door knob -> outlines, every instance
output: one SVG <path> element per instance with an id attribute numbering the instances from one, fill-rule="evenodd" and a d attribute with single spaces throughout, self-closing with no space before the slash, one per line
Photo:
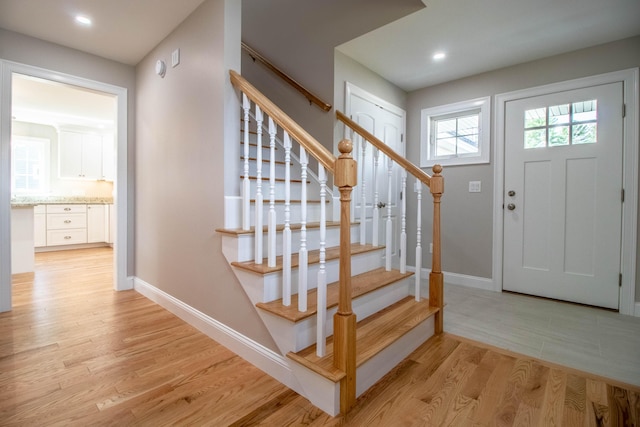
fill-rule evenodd
<path id="1" fill-rule="evenodd" d="M 511 203 L 507 205 L 507 208 L 510 210 L 514 210 L 516 208 L 515 204 Z"/>
<path id="2" fill-rule="evenodd" d="M 379 202 L 377 205 L 378 208 L 381 209 L 385 207 L 386 207 L 386 203 L 382 202 Z"/>

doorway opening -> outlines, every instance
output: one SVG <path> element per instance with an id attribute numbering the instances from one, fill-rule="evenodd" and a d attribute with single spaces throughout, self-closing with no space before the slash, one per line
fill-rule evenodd
<path id="1" fill-rule="evenodd" d="M 561 231 L 556 230 L 530 238 L 530 242 L 539 243 L 544 236 L 563 238 L 564 249 L 561 254 L 547 257 L 561 266 L 553 271 L 566 272 L 573 277 L 582 274 L 582 284 L 588 276 L 595 276 L 585 266 L 591 251 L 600 250 L 605 237 L 579 243 L 573 236 L 585 238 L 590 235 L 575 231 L 578 219 L 584 221 L 583 207 L 594 202 L 594 197 L 586 197 L 590 190 L 592 194 L 603 179 L 597 179 L 592 187 L 584 187 L 585 182 L 597 178 L 595 155 L 583 156 L 586 160 L 565 159 L 560 165 L 572 169 L 554 174 L 549 161 L 541 157 L 511 173 L 509 168 L 513 167 L 512 155 L 507 152 L 507 140 L 515 135 L 523 136 L 515 146 L 523 156 L 551 154 L 557 156 L 564 152 L 568 155 L 581 154 L 573 149 L 595 150 L 597 145 L 595 129 L 599 124 L 597 119 L 578 123 L 582 113 L 596 114 L 596 103 L 589 104 L 588 111 L 578 109 L 596 98 L 580 91 L 604 91 L 611 87 L 611 93 L 617 96 L 617 101 L 603 104 L 603 118 L 610 116 L 620 129 L 621 146 L 613 146 L 608 137 L 601 141 L 602 148 L 618 149 L 614 160 L 605 159 L 599 169 L 616 176 L 616 182 L 605 192 L 613 198 L 606 206 L 617 206 L 617 211 L 610 215 L 619 221 L 610 230 L 595 225 L 588 230 L 604 230 L 604 236 L 614 238 L 616 242 L 606 244 L 608 252 L 619 256 L 608 264 L 607 280 L 611 283 L 610 304 L 583 299 L 577 302 L 615 308 L 622 314 L 633 315 L 639 313 L 635 310 L 638 203 L 638 158 L 637 154 L 638 132 L 638 96 L 637 87 L 639 76 L 637 68 L 496 95 L 496 147 L 494 175 L 494 200 L 493 275 L 494 290 L 513 289 L 515 279 L 508 279 L 506 271 L 526 262 L 527 270 L 539 275 L 546 271 L 540 260 L 549 254 L 542 251 L 543 242 L 535 246 L 520 245 L 517 261 L 512 258 L 513 231 L 509 227 L 521 224 L 526 216 L 530 219 L 541 219 L 547 216 L 553 220 L 541 224 L 560 224 Z M 546 196 L 538 190 L 552 185 L 555 190 L 562 184 L 567 188 L 570 201 L 564 200 L 565 192 L 555 191 L 546 193 L 555 196 L 559 194 L 564 198 L 547 205 L 550 209 L 565 206 L 565 211 L 558 214 L 527 211 L 525 195 L 542 197 L 536 202 L 529 201 L 528 206 L 538 208 L 545 205 L 539 202 Z M 536 175 L 548 180 L 547 184 L 531 187 L 533 192 L 527 191 L 526 185 L 516 188 L 510 188 L 520 183 L 511 177 L 525 177 L 526 167 L 540 169 Z M 564 125 L 549 120 L 550 114 L 566 104 L 571 106 L 570 120 Z M 549 297 L 575 301 L 574 296 L 583 290 L 574 287 L 565 295 L 544 295 Z M 594 290 L 584 290 L 584 294 L 589 296 L 604 289 L 600 285 L 604 280 L 595 281 Z M 523 107 L 516 111 L 517 122 L 506 117 L 509 110 L 518 106 Z M 580 129 L 594 128 L 592 139 L 584 139 Z M 539 126 L 527 121 L 537 111 L 546 113 L 539 116 Z M 558 131 L 571 131 L 570 139 L 557 139 Z M 579 93 L 579 100 L 556 99 Z M 521 133 L 508 130 L 517 124 L 524 126 Z M 533 134 L 547 135 L 544 145 Z M 532 100 L 541 101 L 533 107 L 526 104 Z M 572 210 L 581 210 L 578 218 Z M 600 218 L 593 216 L 593 225 Z M 562 279 L 563 286 L 571 281 Z M 548 243 L 557 249 L 561 245 Z M 524 228 L 514 227 L 516 232 Z"/>
<path id="2" fill-rule="evenodd" d="M 24 273 L 35 268 L 35 252 L 109 246 L 114 248 L 114 290 L 132 289 L 132 283 L 127 272 L 127 89 L 20 64 L 4 63 L 2 69 L 2 110 L 1 114 L 2 172 L 0 178 L 0 234 L 12 237 L 3 240 L 1 252 L 12 256 L 3 256 L 0 267 L 0 311 L 11 310 L 11 273 Z"/>

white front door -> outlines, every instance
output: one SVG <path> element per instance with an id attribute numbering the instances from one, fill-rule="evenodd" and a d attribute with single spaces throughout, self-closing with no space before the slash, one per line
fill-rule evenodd
<path id="1" fill-rule="evenodd" d="M 616 309 L 619 304 L 619 285 L 621 242 L 623 140 L 622 126 L 623 83 L 612 83 L 506 102 L 505 119 L 504 238 L 503 289 L 534 295 Z"/>
<path id="2" fill-rule="evenodd" d="M 365 142 L 363 147 L 361 139 L 354 137 L 354 158 L 358 160 L 358 184 L 352 197 L 356 220 L 361 220 L 362 207 L 364 206 L 366 231 L 366 243 L 375 243 L 374 234 L 376 232 L 378 245 L 386 245 L 387 223 L 390 219 L 392 240 L 390 244 L 392 249 L 392 263 L 395 264 L 398 259 L 401 208 L 400 191 L 400 168 L 387 160 L 383 154 L 379 152 L 377 166 L 375 165 L 376 151 L 372 145 Z M 352 85 L 347 84 L 347 104 L 346 113 L 349 117 L 398 153 L 403 156 L 405 152 L 403 138 L 405 122 L 405 112 L 399 108 L 388 103 Z M 378 225 L 377 230 L 373 230 L 376 221 Z M 373 220 L 377 215 L 377 221 Z"/>

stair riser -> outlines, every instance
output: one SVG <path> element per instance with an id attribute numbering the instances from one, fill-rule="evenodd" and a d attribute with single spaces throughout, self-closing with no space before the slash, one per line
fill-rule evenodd
<path id="1" fill-rule="evenodd" d="M 242 228 L 242 209 L 243 204 L 242 197 L 238 196 L 225 196 L 225 222 L 224 227 L 228 229 Z M 326 200 L 326 220 L 330 221 L 339 219 L 339 199 L 334 199 L 328 194 Z M 320 218 L 320 203 L 309 203 L 307 206 L 307 222 L 318 222 Z M 300 223 L 301 213 L 300 202 L 290 204 L 290 224 Z M 283 203 L 277 203 L 275 207 L 276 209 L 276 222 L 284 224 L 284 210 L 285 208 Z M 269 207 L 268 198 L 263 204 L 263 216 L 266 226 L 268 217 Z M 250 225 L 254 226 L 255 207 L 253 201 L 250 204 Z"/>
<path id="2" fill-rule="evenodd" d="M 286 173 L 285 169 L 285 165 L 280 163 L 275 163 L 275 177 L 278 178 L 284 179 Z M 290 170 L 290 179 L 300 179 L 301 176 L 300 167 L 292 163 Z M 270 166 L 269 162 L 263 162 L 262 171 L 262 175 L 267 181 L 270 176 Z M 257 176 L 257 168 L 255 160 L 249 160 L 249 166 L 250 176 Z M 242 175 L 244 176 L 244 165 L 242 165 L 240 170 L 242 171 Z M 270 158 L 268 157 L 262 160 L 267 160 Z"/>
<path id="3" fill-rule="evenodd" d="M 320 218 L 320 203 L 309 203 L 307 206 L 307 222 L 318 222 Z M 290 208 L 290 223 L 301 223 L 301 209 L 299 203 L 291 203 Z M 275 205 L 276 219 L 276 223 L 284 223 L 285 208 L 284 204 L 278 203 Z M 268 199 L 265 199 L 263 203 L 263 225 L 267 224 L 269 209 L 270 209 Z M 252 201 L 250 209 L 250 223 L 253 227 L 255 223 L 255 206 Z M 328 202 L 326 205 L 326 210 L 327 220 L 330 220 L 331 216 L 331 206 Z"/>
<path id="4" fill-rule="evenodd" d="M 265 275 L 261 275 L 238 268 L 233 268 L 236 274 L 247 294 L 254 305 L 260 302 L 269 302 L 282 298 L 282 272 L 276 272 Z M 356 275 L 381 267 L 381 258 L 382 250 L 378 250 L 356 255 L 352 257 L 352 275 Z M 327 283 L 331 283 L 337 281 L 339 276 L 339 259 L 326 261 L 326 269 Z M 317 287 L 317 277 L 319 268 L 319 264 L 310 264 L 308 270 L 308 289 L 313 289 Z M 291 282 L 293 294 L 297 293 L 298 285 L 298 269 L 292 269 L 292 278 Z"/>
<path id="5" fill-rule="evenodd" d="M 315 406 L 334 418 L 340 413 L 340 383 L 335 383 L 319 375 L 303 366 L 296 363 L 291 363 L 290 366 L 302 389 L 306 398 Z"/>
<path id="6" fill-rule="evenodd" d="M 317 317 L 313 316 L 298 322 L 294 324 L 278 316 L 259 310 L 262 318 L 267 327 L 271 331 L 275 341 L 281 351 L 285 354 L 290 351 L 297 352 L 308 347 L 316 342 L 316 333 Z M 410 278 L 406 278 L 385 287 L 361 296 L 352 301 L 353 311 L 356 315 L 358 321 L 362 320 L 409 295 L 410 289 Z M 327 319 L 326 330 L 327 336 L 333 335 L 333 317 L 337 310 L 337 306 L 327 311 Z"/>
<path id="7" fill-rule="evenodd" d="M 222 239 L 223 253 L 229 262 L 236 262 L 252 261 L 254 258 L 255 242 L 255 235 L 251 234 L 243 234 L 236 236 L 223 235 Z M 307 230 L 307 250 L 312 250 L 319 249 L 319 244 L 320 230 L 317 228 L 311 228 Z M 338 246 L 340 241 L 338 227 L 329 227 L 326 231 L 326 247 Z M 292 230 L 292 253 L 299 252 L 301 230 Z M 276 256 L 282 255 L 283 239 L 283 234 L 280 230 L 276 235 Z M 268 235 L 265 231 L 263 234 L 263 255 L 266 259 L 268 252 Z M 351 230 L 351 237 L 352 241 L 357 241 L 358 229 L 358 225 L 352 225 Z"/>
<path id="8" fill-rule="evenodd" d="M 302 186 L 302 182 L 290 182 L 290 200 L 301 200 Z M 268 178 L 263 177 L 262 182 L 262 192 L 264 204 L 268 206 L 270 198 L 270 183 Z M 275 183 L 274 187 L 275 195 L 275 200 L 284 200 L 286 193 L 285 183 L 280 181 Z M 320 198 L 318 186 L 307 183 L 307 200 L 319 200 Z M 255 199 L 257 194 L 257 179 L 250 179 L 250 189 L 251 199 Z M 284 221 L 282 216 L 279 221 L 281 223 Z"/>
<path id="9" fill-rule="evenodd" d="M 270 149 L 267 145 L 266 148 L 263 140 L 263 146 L 261 150 L 261 155 L 263 159 L 270 159 Z M 258 147 L 254 145 L 249 145 L 249 158 L 257 158 Z M 276 149 L 275 152 L 275 159 L 279 161 L 284 161 L 284 150 Z M 241 155 L 244 155 L 244 146 L 242 146 L 240 151 Z"/>
<path id="10" fill-rule="evenodd" d="M 356 396 L 359 397 L 401 362 L 421 345 L 434 335 L 435 317 L 432 316 L 419 324 L 408 332 L 398 340 L 358 368 L 356 374 Z"/>
<path id="11" fill-rule="evenodd" d="M 434 317 L 431 317 L 409 331 L 401 338 L 367 362 L 356 369 L 356 397 L 360 396 L 427 340 L 434 335 Z M 330 415 L 335 416 L 340 413 L 339 382 L 333 383 L 322 376 L 296 363 L 292 363 L 291 366 L 307 399 L 314 405 Z"/>

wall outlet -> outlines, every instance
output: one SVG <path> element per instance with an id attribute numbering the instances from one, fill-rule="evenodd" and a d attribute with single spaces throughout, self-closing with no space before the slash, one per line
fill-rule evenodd
<path id="1" fill-rule="evenodd" d="M 433 253 L 433 243 L 430 243 L 429 246 L 429 253 Z"/>
<path id="2" fill-rule="evenodd" d="M 477 193 L 481 192 L 481 181 L 470 181 L 469 184 L 469 192 L 472 193 Z"/>

